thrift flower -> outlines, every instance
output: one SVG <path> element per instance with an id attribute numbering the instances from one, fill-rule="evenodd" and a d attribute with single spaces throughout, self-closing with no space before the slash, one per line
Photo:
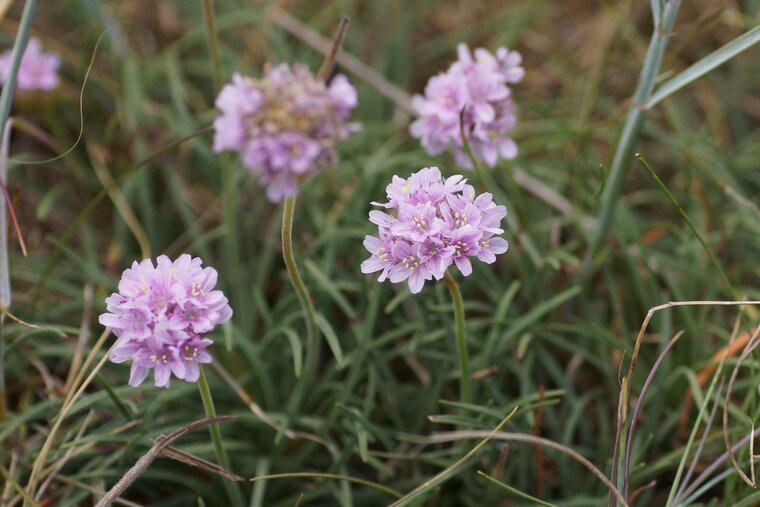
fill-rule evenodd
<path id="1" fill-rule="evenodd" d="M 362 273 L 381 272 L 378 280 L 382 282 L 387 278 L 395 284 L 406 280 L 412 293 L 420 292 L 426 281 L 442 279 L 448 267 L 453 264 L 465 277 L 472 272 L 471 258 L 475 257 L 486 263 L 494 263 L 497 255 L 508 251 L 508 242 L 499 236 L 505 231 L 501 227 L 501 221 L 506 215 L 506 207 L 494 204 L 490 193 L 477 194 L 460 174 L 443 179 L 438 167 L 423 168 L 405 180 L 395 175 L 386 189 L 388 202 L 372 204 L 389 209 L 390 213 L 374 210 L 369 213 L 370 221 L 378 226 L 378 236 L 365 236 L 364 246 L 372 255 L 361 264 Z"/>
<path id="2" fill-rule="evenodd" d="M 43 52 L 41 42 L 33 37 L 29 42 L 20 63 L 17 79 L 17 89 L 21 91 L 41 90 L 48 91 L 53 89 L 59 84 L 59 78 L 57 71 L 60 64 L 60 59 L 56 54 Z M 12 50 L 10 49 L 0 54 L 0 81 L 4 83 L 7 79 L 10 70 Z"/>
<path id="3" fill-rule="evenodd" d="M 266 66 L 262 79 L 252 79 L 235 72 L 231 82 L 222 89 L 216 101 L 220 114 L 214 122 L 215 135 L 213 148 L 215 152 L 232 151 L 238 152 L 244 166 L 259 177 L 260 183 L 267 187 L 267 198 L 275 202 L 296 194 L 299 182 L 337 159 L 335 148 L 338 143 L 347 138 L 357 127 L 346 122 L 358 102 L 356 90 L 343 75 L 334 76 L 329 86 L 314 77 L 305 65 Z"/>
<path id="4" fill-rule="evenodd" d="M 99 316 L 99 323 L 110 328 L 119 339 L 109 353 L 109 359 L 117 364 L 132 359 L 129 384 L 134 387 L 139 386 L 153 369 L 154 384 L 159 387 L 169 387 L 172 375 L 188 382 L 197 382 L 200 373 L 199 363 L 211 363 L 212 357 L 206 350 L 214 341 L 203 337 L 218 325 L 230 319 L 232 311 L 222 291 L 214 289 L 217 279 L 217 271 L 210 267 L 202 268 L 202 259 L 183 254 L 173 262 L 165 255 L 158 256 L 155 267 L 151 259 L 135 262 L 123 273 L 116 292 L 106 299 L 107 312 Z"/>
<path id="5" fill-rule="evenodd" d="M 466 168 L 472 168 L 472 164 L 465 151 L 460 128 L 460 114 L 465 135 L 476 158 L 493 167 L 499 158 L 512 159 L 517 155 L 517 145 L 508 135 L 517 122 L 510 84 L 518 82 L 525 76 L 520 54 L 502 47 L 497 50 L 495 55 L 482 48 L 476 49 L 473 55 L 465 44 L 459 44 L 458 49 L 458 60 L 445 72 L 432 77 L 426 86 L 424 96 L 413 96 L 412 105 L 419 118 L 411 124 L 410 131 L 413 136 L 420 139 L 423 146 L 430 155 L 436 155 L 448 149 L 453 149 L 457 164 Z"/>

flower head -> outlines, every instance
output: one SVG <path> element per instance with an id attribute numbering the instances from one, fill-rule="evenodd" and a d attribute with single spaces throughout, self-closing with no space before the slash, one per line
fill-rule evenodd
<path id="1" fill-rule="evenodd" d="M 281 64 L 277 66 L 266 66 L 263 78 L 257 79 L 249 78 L 236 73 L 217 97 L 216 105 L 221 114 L 214 121 L 214 151 L 218 153 L 229 150 L 238 152 L 245 167 L 258 176 L 261 184 L 267 187 L 267 195 L 270 200 L 276 202 L 297 192 L 299 181 L 317 172 L 326 164 L 336 160 L 335 146 L 356 128 L 346 121 L 358 103 L 356 90 L 343 75 L 334 76 L 329 86 L 314 77 L 306 66 Z"/>
<path id="2" fill-rule="evenodd" d="M 194 383 L 199 377 L 199 363 L 210 363 L 212 358 L 205 349 L 214 342 L 203 336 L 232 317 L 232 311 L 222 291 L 214 289 L 217 279 L 217 271 L 210 267 L 203 268 L 201 259 L 185 254 L 173 261 L 164 255 L 158 256 L 155 267 L 151 259 L 135 262 L 123 273 L 116 292 L 106 299 L 107 312 L 100 316 L 99 323 L 110 328 L 119 339 L 109 353 L 110 360 L 118 364 L 132 358 L 129 384 L 136 387 L 154 370 L 154 385 L 161 387 L 169 387 L 171 376 Z"/>
<path id="3" fill-rule="evenodd" d="M 53 89 L 59 84 L 59 78 L 57 71 L 60 64 L 60 58 L 55 54 L 43 52 L 41 42 L 33 37 L 29 42 L 20 63 L 17 79 L 17 89 L 21 91 L 40 90 L 48 91 Z M 0 54 L 0 81 L 5 83 L 10 73 L 12 50 L 8 50 Z"/>
<path id="4" fill-rule="evenodd" d="M 432 77 L 426 86 L 424 96 L 416 95 L 412 101 L 412 105 L 419 118 L 411 124 L 410 131 L 413 136 L 420 139 L 423 146 L 430 155 L 436 155 L 447 149 L 454 149 L 457 165 L 471 169 L 472 164 L 465 151 L 462 139 L 460 125 L 475 156 L 492 168 L 499 158 L 512 159 L 517 155 L 517 145 L 508 135 L 517 122 L 510 84 L 518 82 L 525 76 L 520 54 L 502 47 L 497 50 L 495 55 L 482 48 L 476 49 L 473 55 L 466 45 L 460 44 L 458 48 L 458 60 L 445 72 Z"/>
<path id="5" fill-rule="evenodd" d="M 365 236 L 364 246 L 372 255 L 361 264 L 362 273 L 381 272 L 378 280 L 382 282 L 387 278 L 395 284 L 406 280 L 412 293 L 420 292 L 426 281 L 442 279 L 448 267 L 454 264 L 465 277 L 472 272 L 471 258 L 475 257 L 486 263 L 493 263 L 497 255 L 507 251 L 508 243 L 498 235 L 504 232 L 500 225 L 507 212 L 505 207 L 495 204 L 490 193 L 477 194 L 460 174 L 443 179 L 438 167 L 423 168 L 406 179 L 395 176 L 386 189 L 388 202 L 372 204 L 389 209 L 388 213 L 376 210 L 369 212 L 370 221 L 378 226 L 378 236 Z"/>

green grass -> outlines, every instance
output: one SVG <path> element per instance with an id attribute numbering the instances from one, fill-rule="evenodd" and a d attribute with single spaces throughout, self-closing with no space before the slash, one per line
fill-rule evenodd
<path id="1" fill-rule="evenodd" d="M 511 250 L 492 265 L 476 264 L 472 276 L 457 278 L 464 299 L 473 403 L 461 403 L 453 305 L 444 283 L 428 284 L 420 295 L 361 274 L 362 238 L 373 229 L 366 215 L 392 177 L 437 164 L 447 175 L 459 172 L 449 155 L 430 158 L 407 133 L 408 115 L 361 76 L 348 75 L 361 94 L 356 118 L 364 127 L 340 147 L 341 162 L 304 183 L 295 208 L 293 240 L 297 262 L 316 308 L 320 363 L 305 392 L 298 379 L 305 369 L 305 321 L 281 257 L 281 211 L 233 158 L 217 157 L 211 150 L 215 72 L 201 0 L 161 1 L 147 10 L 142 2 L 41 0 L 31 32 L 64 58 L 62 87 L 51 98 L 15 100 L 11 113 L 26 120 L 13 132 L 8 187 L 30 255 L 22 257 L 13 232 L 9 238 L 13 314 L 35 328 L 5 316 L 2 326 L 8 416 L 0 424 L 0 492 L 20 505 L 32 468 L 74 385 L 91 374 L 113 337 L 86 362 L 102 329 L 97 320 L 123 269 L 149 249 L 151 255 L 193 253 L 217 269 L 236 316 L 215 334 L 214 356 L 244 392 L 242 396 L 213 367 L 206 370 L 217 414 L 238 416 L 219 425 L 232 472 L 243 477 L 286 474 L 277 479 L 238 483 L 246 504 L 271 507 L 301 505 L 384 506 L 434 481 L 407 505 L 464 506 L 527 505 L 587 506 L 607 504 L 610 490 L 583 465 L 557 450 L 495 438 L 468 457 L 480 440 L 461 436 L 488 433 L 514 410 L 503 431 L 538 436 L 575 450 L 608 476 L 612 470 L 620 390 L 640 327 L 650 308 L 670 301 L 760 299 L 760 140 L 759 49 L 754 46 L 653 105 L 629 149 L 642 154 L 689 220 L 639 162 L 621 163 L 620 194 L 602 193 L 653 31 L 649 2 L 451 1 L 422 0 L 295 2 L 289 12 L 328 39 L 344 14 L 351 18 L 343 48 L 409 94 L 420 92 L 429 76 L 447 67 L 460 41 L 493 49 L 502 43 L 523 53 L 527 78 L 514 89 L 519 109 L 518 160 L 495 167 L 491 177 L 519 229 L 506 231 Z M 674 334 L 685 332 L 662 363 L 648 391 L 633 441 L 629 492 L 656 481 L 641 492 L 634 505 L 665 505 L 681 462 L 690 482 L 725 451 L 721 414 L 727 380 L 698 384 L 697 375 L 730 339 L 739 311 L 734 305 L 673 307 L 655 313 L 646 331 L 630 383 L 629 417 L 652 365 Z M 52 477 L 38 502 L 58 506 L 91 505 L 163 436 L 205 416 L 197 387 L 176 380 L 170 389 L 127 386 L 128 366 L 106 363 L 69 409 L 40 464 L 38 487 Z M 222 81 L 235 70 L 257 76 L 266 61 L 306 62 L 316 72 L 324 56 L 266 17 L 264 2 L 218 0 L 213 3 Z M 760 23 L 760 3 L 750 0 L 716 3 L 700 0 L 681 5 L 654 89 Z M 159 456 L 121 498 L 142 505 L 230 505 L 226 480 L 211 470 Z M 760 407 L 756 353 L 741 364 L 729 407 L 729 437 L 734 444 L 751 432 Z M 726 464 L 706 480 L 717 479 L 688 505 L 751 505 L 758 495 Z M 205 428 L 184 434 L 172 446 L 216 464 L 215 446 Z M 0 45 L 12 46 L 23 6 L 13 5 L 0 23 Z M 569 202 L 569 214 L 526 187 L 521 172 L 542 183 Z M 82 96 L 83 137 L 66 156 L 47 162 L 74 144 L 80 130 L 79 97 L 97 39 L 104 33 Z M 605 198 L 614 204 L 609 231 L 598 238 L 594 226 Z M 758 326 L 758 309 L 745 308 L 736 336 Z M 720 405 L 700 448 L 699 443 L 717 394 Z M 726 359 L 720 378 L 731 376 L 739 354 Z M 696 400 L 683 424 L 680 418 L 688 393 Z M 747 444 L 735 456 L 749 474 Z M 695 449 L 702 448 L 695 471 L 687 475 Z M 114 188 L 129 207 L 116 207 Z M 690 440 L 700 408 L 705 416 Z M 103 171 L 116 185 L 104 190 Z M 486 191 L 475 172 L 469 180 Z"/>

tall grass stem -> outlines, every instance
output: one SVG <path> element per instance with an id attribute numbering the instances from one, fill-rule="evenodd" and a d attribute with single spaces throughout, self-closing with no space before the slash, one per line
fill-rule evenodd
<path id="1" fill-rule="evenodd" d="M 0 140 L 4 135 L 16 86 L 19 69 L 23 55 L 26 49 L 30 34 L 31 26 L 37 8 L 38 0 L 26 0 L 19 24 L 18 32 L 16 36 L 12 50 L 10 67 L 6 78 L 0 93 Z"/>
<path id="2" fill-rule="evenodd" d="M 8 133 L 11 127 L 9 119 L 11 105 L 15 92 L 18 73 L 22 58 L 28 43 L 32 21 L 36 12 L 38 0 L 26 0 L 12 50 L 10 67 L 0 94 L 0 139 L 3 143 L 2 166 L 0 177 L 0 184 L 5 185 L 7 165 Z M 7 209 L 9 205 L 3 196 L 0 200 L 0 244 L 0 311 L 4 311 L 10 307 L 10 275 L 8 263 L 7 218 Z M 6 395 L 4 357 L 5 347 L 4 338 L 0 329 L 0 421 L 4 420 L 6 416 Z M 0 328 L 4 326 L 4 314 L 0 319 Z"/>
<path id="3" fill-rule="evenodd" d="M 616 147 L 606 184 L 602 193 L 597 227 L 593 234 L 585 265 L 590 266 L 593 258 L 599 249 L 607 234 L 612 220 L 620 191 L 625 180 L 646 115 L 644 106 L 652 94 L 670 34 L 682 0 L 667 0 L 660 15 L 654 14 L 654 29 L 632 101 Z"/>
<path id="4" fill-rule="evenodd" d="M 5 338 L 4 334 L 5 312 L 11 305 L 11 293 L 8 251 L 8 214 L 11 204 L 6 198 L 6 192 L 2 192 L 0 196 L 0 421 L 5 421 L 7 414 L 7 395 L 5 377 Z M 8 118 L 6 128 L 1 139 L 0 152 L 0 185 L 7 189 L 7 171 L 9 139 L 12 120 Z"/>

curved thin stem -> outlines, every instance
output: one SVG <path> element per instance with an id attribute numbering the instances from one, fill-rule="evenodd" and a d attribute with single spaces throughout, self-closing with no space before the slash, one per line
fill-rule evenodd
<path id="1" fill-rule="evenodd" d="M 56 242 L 52 252 L 48 257 L 44 269 L 34 290 L 31 305 L 31 313 L 34 314 L 35 308 L 50 275 L 62 253 L 65 245 L 69 239 L 101 201 L 108 195 L 108 189 L 104 188 L 93 198 L 87 204 L 78 214 Z M 146 166 L 167 152 L 179 146 L 188 140 L 192 139 L 212 130 L 212 125 L 208 125 L 194 132 L 176 140 L 166 145 L 139 161 L 133 166 L 114 179 L 114 185 L 117 186 L 121 184 L 140 169 Z"/>
<path id="2" fill-rule="evenodd" d="M 639 414 L 643 405 L 644 399 L 655 376 L 665 358 L 676 343 L 680 339 L 684 332 L 682 329 L 670 340 L 658 356 L 647 377 L 632 414 L 625 449 L 623 477 L 623 495 L 629 499 L 629 484 L 631 456 L 634 436 L 637 422 Z"/>
<path id="3" fill-rule="evenodd" d="M 293 222 L 296 196 L 289 196 L 284 199 L 282 230 L 282 245 L 283 257 L 290 280 L 295 290 L 305 318 L 306 338 L 306 357 L 304 369 L 304 375 L 307 379 L 318 363 L 315 331 L 315 310 L 308 291 L 298 268 L 293 251 L 292 237 Z"/>
<path id="4" fill-rule="evenodd" d="M 469 363 L 465 330 L 465 316 L 462 296 L 458 284 L 447 270 L 445 273 L 445 280 L 452 297 L 454 307 L 455 321 L 455 338 L 459 360 L 460 372 L 460 400 L 464 403 L 471 403 L 472 397 L 469 369 Z"/>
<path id="5" fill-rule="evenodd" d="M 199 389 L 205 411 L 209 421 L 209 432 L 213 442 L 215 453 L 219 464 L 224 470 L 231 471 L 228 456 L 224 447 L 217 420 L 216 412 L 204 369 L 200 364 L 200 374 L 198 382 Z M 236 484 L 229 480 L 223 480 L 224 484 L 231 501 L 237 507 L 243 507 L 245 504 L 240 490 Z"/>

